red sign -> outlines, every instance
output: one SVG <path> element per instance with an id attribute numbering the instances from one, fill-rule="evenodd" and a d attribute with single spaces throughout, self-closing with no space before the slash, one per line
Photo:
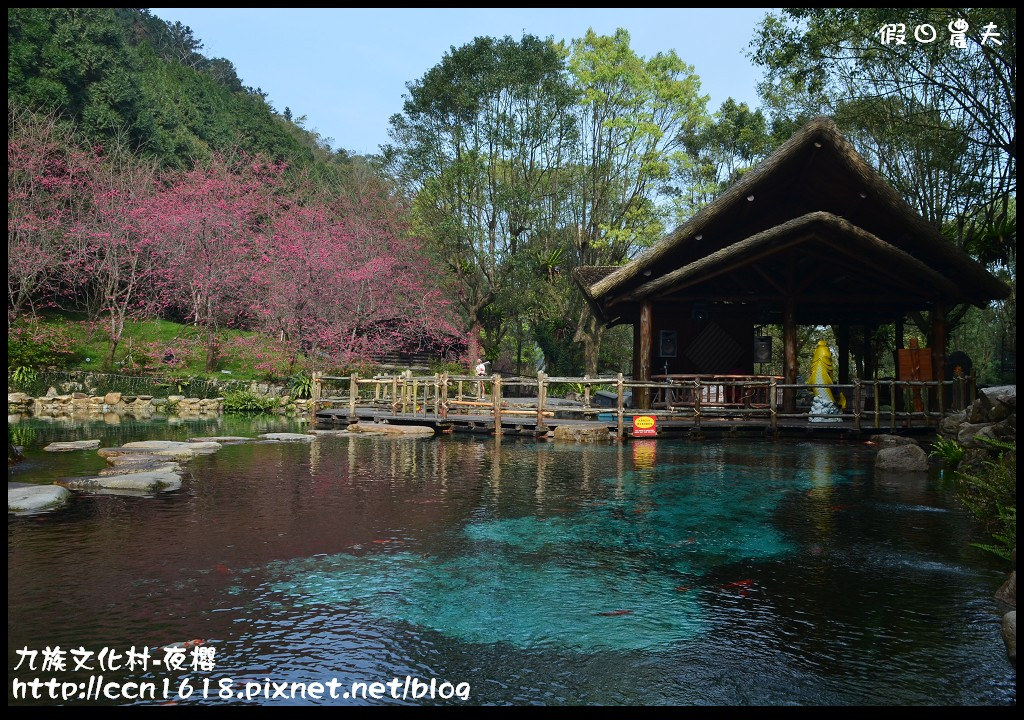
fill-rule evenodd
<path id="1" fill-rule="evenodd" d="M 657 436 L 656 416 L 634 416 L 632 433 L 634 437 L 649 436 Z"/>

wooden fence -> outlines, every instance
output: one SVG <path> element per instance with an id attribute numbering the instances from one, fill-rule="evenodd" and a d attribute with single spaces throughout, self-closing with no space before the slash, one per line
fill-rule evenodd
<path id="1" fill-rule="evenodd" d="M 490 419 L 500 428 L 503 418 L 532 419 L 542 429 L 553 416 L 597 421 L 600 413 L 610 413 L 620 438 L 634 415 L 656 416 L 661 421 L 689 423 L 698 430 L 706 422 L 722 420 L 766 422 L 773 432 L 785 421 L 843 422 L 857 430 L 935 425 L 949 411 L 965 409 L 976 397 L 974 377 L 942 381 L 874 380 L 824 386 L 809 384 L 786 384 L 771 376 L 700 376 L 676 377 L 657 382 L 638 382 L 619 375 L 598 378 L 548 376 L 542 372 L 533 377 L 474 376 L 441 374 L 417 375 L 407 372 L 363 378 L 357 375 L 342 377 L 313 374 L 314 412 L 327 405 L 348 409 L 348 416 L 354 420 L 359 408 L 372 408 L 391 414 L 445 420 L 451 415 L 474 416 Z M 836 398 L 843 392 L 847 401 L 843 412 L 829 415 L 811 414 L 808 407 L 785 413 L 782 400 L 786 390 L 809 396 L 820 387 L 828 387 Z M 551 401 L 551 389 L 576 392 L 579 404 Z M 596 388 L 610 391 L 615 403 L 601 408 L 593 405 Z M 648 393 L 653 409 L 633 409 L 627 399 Z"/>

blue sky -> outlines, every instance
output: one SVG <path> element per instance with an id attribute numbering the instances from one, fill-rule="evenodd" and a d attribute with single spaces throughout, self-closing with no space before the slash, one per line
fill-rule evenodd
<path id="1" fill-rule="evenodd" d="M 611 34 L 620 26 L 630 32 L 633 50 L 646 57 L 672 48 L 702 79 L 702 91 L 710 96 L 709 109 L 714 110 L 729 96 L 754 106 L 758 102 L 755 86 L 761 75 L 746 56 L 748 44 L 767 9 L 243 9 L 150 8 L 157 17 L 189 25 L 204 44 L 202 52 L 209 57 L 225 57 L 232 61 L 244 84 L 263 89 L 278 112 L 289 106 L 295 116 L 306 115 L 306 126 L 334 140 L 333 145 L 359 153 L 373 153 L 387 140 L 388 119 L 401 110 L 406 83 L 422 77 L 449 50 L 482 35 L 520 37 L 524 32 L 563 41 L 583 36 L 589 27 L 601 34 Z"/>

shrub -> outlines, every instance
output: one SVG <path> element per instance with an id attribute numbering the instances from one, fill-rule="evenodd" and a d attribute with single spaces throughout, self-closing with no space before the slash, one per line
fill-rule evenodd
<path id="1" fill-rule="evenodd" d="M 957 489 L 959 499 L 983 525 L 996 544 L 974 543 L 975 546 L 1009 560 L 1012 551 L 1016 545 L 1016 460 L 1015 443 L 986 440 L 999 454 L 993 459 L 984 461 L 979 468 L 958 472 L 956 476 L 958 485 Z"/>
<path id="2" fill-rule="evenodd" d="M 294 374 L 290 379 L 290 388 L 294 397 L 299 398 L 308 398 L 312 397 L 313 382 L 311 376 L 304 372 Z"/>
<path id="3" fill-rule="evenodd" d="M 41 324 L 22 323 L 9 328 L 8 333 L 8 367 L 27 367 L 36 368 L 49 367 L 64 369 L 76 363 L 80 354 L 76 347 L 73 339 L 65 328 Z"/>
<path id="4" fill-rule="evenodd" d="M 932 449 L 930 455 L 941 458 L 949 469 L 954 470 L 958 467 L 964 456 L 964 449 L 956 440 L 940 437 L 931 445 Z"/>
<path id="5" fill-rule="evenodd" d="M 277 407 L 278 403 L 275 398 L 262 396 L 247 390 L 242 390 L 234 392 L 225 393 L 223 406 L 224 412 L 245 413 L 265 413 Z"/>

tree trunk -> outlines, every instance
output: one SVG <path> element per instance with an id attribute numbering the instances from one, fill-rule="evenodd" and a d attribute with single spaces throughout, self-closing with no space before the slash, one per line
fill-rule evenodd
<path id="1" fill-rule="evenodd" d="M 206 369 L 208 371 L 212 371 L 216 369 L 217 357 L 216 334 L 213 328 L 207 327 L 207 346 Z"/>
<path id="2" fill-rule="evenodd" d="M 594 378 L 598 372 L 598 362 L 600 343 L 606 328 L 593 313 L 588 305 L 584 305 L 581 310 L 576 332 L 574 336 L 574 341 L 583 344 L 584 364 L 584 374 Z"/>

